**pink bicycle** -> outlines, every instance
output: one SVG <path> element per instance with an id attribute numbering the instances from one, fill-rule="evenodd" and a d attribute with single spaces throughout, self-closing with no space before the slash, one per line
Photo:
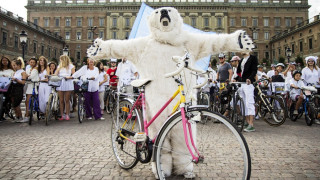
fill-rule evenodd
<path id="1" fill-rule="evenodd" d="M 183 57 L 172 57 L 178 64 L 178 70 L 172 73 L 166 75 L 166 77 L 173 77 L 178 85 L 178 89 L 151 120 L 147 121 L 146 117 L 145 94 L 145 88 L 151 80 L 137 80 L 132 82 L 132 86 L 139 87 L 140 95 L 134 100 L 130 98 L 125 98 L 119 101 L 116 108 L 112 114 L 113 118 L 111 134 L 113 152 L 119 165 L 125 169 L 132 169 L 138 162 L 145 163 L 152 161 L 156 163 L 157 173 L 160 179 L 171 179 L 183 178 L 180 172 L 188 172 L 187 177 L 207 178 L 242 179 L 250 179 L 251 169 L 251 160 L 248 146 L 244 137 L 230 121 L 221 115 L 208 110 L 207 106 L 199 105 L 193 107 L 190 103 L 186 103 L 183 83 L 179 73 L 185 68 L 198 72 L 201 72 L 188 66 L 189 56 L 187 52 Z M 177 95 L 180 95 L 180 99 L 174 107 L 173 112 L 164 124 L 158 134 L 154 137 L 149 137 L 148 128 Z M 170 156 L 169 162 L 174 162 L 176 157 L 183 160 L 180 166 L 169 170 L 167 169 L 168 159 L 168 153 Z M 173 137 L 185 137 L 180 139 Z"/>

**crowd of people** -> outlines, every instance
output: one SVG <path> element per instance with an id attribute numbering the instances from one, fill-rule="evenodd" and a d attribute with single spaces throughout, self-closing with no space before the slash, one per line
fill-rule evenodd
<path id="1" fill-rule="evenodd" d="M 57 87 L 60 105 L 60 115 L 59 120 L 70 120 L 70 113 L 76 109 L 72 106 L 75 95 L 73 79 L 78 78 L 84 79 L 88 81 L 88 90 L 84 94 L 86 115 L 88 119 L 104 120 L 103 116 L 105 107 L 104 100 L 105 87 L 107 86 L 116 90 L 118 86 L 125 87 L 127 93 L 133 93 L 133 88 L 129 83 L 134 79 L 138 78 L 138 73 L 135 67 L 131 62 L 124 58 L 118 63 L 117 59 L 110 59 L 110 67 L 104 66 L 102 62 L 96 62 L 89 58 L 87 64 L 76 70 L 70 59 L 67 55 L 60 56 L 58 65 L 54 62 L 48 62 L 47 58 L 42 56 L 38 59 L 34 58 L 30 58 L 26 67 L 22 58 L 20 57 L 12 60 L 5 56 L 1 56 L 0 71 L 0 76 L 5 77 L 10 77 L 12 82 L 7 92 L 3 93 L 6 98 L 4 105 L 10 103 L 15 112 L 16 122 L 29 122 L 29 101 L 33 93 L 37 93 L 39 97 L 39 106 L 40 112 L 44 115 L 46 108 L 49 95 L 51 92 L 51 88 L 48 84 L 48 75 L 55 75 L 63 78 L 60 87 Z M 246 122 L 244 131 L 249 132 L 255 131 L 254 124 L 255 115 L 254 96 L 254 87 L 252 83 L 266 77 L 273 82 L 285 82 L 287 90 L 291 99 L 297 102 L 294 113 L 296 114 L 304 98 L 300 88 L 307 83 L 315 85 L 319 84 L 320 76 L 320 70 L 317 65 L 317 57 L 311 56 L 306 57 L 306 66 L 301 71 L 297 69 L 295 62 L 290 63 L 286 68 L 283 63 L 271 64 L 271 71 L 265 72 L 265 66 L 259 65 L 256 57 L 248 53 L 240 54 L 243 57 L 233 56 L 228 64 L 225 54 L 220 53 L 217 71 L 213 70 L 210 63 L 208 69 L 210 86 L 206 86 L 206 90 L 212 95 L 214 86 L 213 84 L 217 82 L 222 83 L 228 81 L 244 82 L 245 84 L 239 90 L 240 95 L 244 99 Z M 20 105 L 25 95 L 26 112 L 22 115 Z M 3 110 L 0 116 L 0 121 L 5 120 Z M 223 115 L 228 116 L 228 111 Z M 316 123 L 320 123 L 317 119 Z"/>
<path id="2" fill-rule="evenodd" d="M 103 116 L 105 107 L 104 102 L 104 95 L 106 87 L 110 85 L 110 88 L 116 89 L 118 83 L 126 87 L 128 93 L 133 92 L 130 82 L 138 76 L 135 66 L 129 61 L 124 58 L 119 62 L 115 59 L 111 59 L 111 67 L 104 66 L 102 62 L 97 62 L 89 58 L 86 64 L 77 70 L 67 55 L 60 56 L 58 65 L 54 62 L 49 62 L 43 55 L 38 59 L 34 58 L 30 58 L 26 67 L 24 61 L 21 57 L 12 60 L 5 56 L 1 56 L 0 69 L 0 77 L 5 77 L 10 78 L 11 82 L 4 93 L 5 100 L 3 103 L 3 107 L 7 106 L 9 102 L 15 113 L 15 122 L 23 123 L 29 121 L 29 102 L 31 97 L 34 93 L 38 94 L 39 100 L 39 109 L 42 116 L 44 117 L 49 96 L 52 87 L 48 83 L 50 76 L 57 76 L 61 77 L 61 85 L 55 89 L 58 91 L 60 115 L 59 120 L 70 120 L 70 116 L 75 109 L 76 100 L 74 90 L 74 79 L 78 78 L 84 81 L 88 81 L 88 87 L 86 92 L 84 92 L 86 117 L 87 119 L 104 120 Z M 23 116 L 20 106 L 22 101 L 25 96 L 25 113 Z M 4 111 L 1 111 L 0 118 L 1 122 L 5 120 Z"/>

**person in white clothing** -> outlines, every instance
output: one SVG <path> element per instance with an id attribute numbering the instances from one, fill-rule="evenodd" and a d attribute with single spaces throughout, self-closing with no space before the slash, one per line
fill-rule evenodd
<path id="1" fill-rule="evenodd" d="M 302 69 L 302 74 L 301 79 L 302 79 L 307 83 L 314 84 L 312 85 L 317 85 L 319 81 L 319 70 L 317 66 L 316 65 L 318 57 L 314 56 L 309 56 L 305 58 L 307 66 L 306 67 Z"/>
<path id="2" fill-rule="evenodd" d="M 259 80 L 263 77 L 266 77 L 267 76 L 265 72 L 263 72 L 263 66 L 262 65 L 258 65 L 257 68 L 258 68 L 257 73 L 257 80 Z"/>
<path id="3" fill-rule="evenodd" d="M 99 71 L 99 75 L 98 79 L 99 83 L 99 96 L 100 104 L 101 114 L 104 114 L 104 110 L 103 112 L 104 106 L 104 102 L 105 86 L 106 86 L 108 81 L 108 77 L 104 69 L 103 63 L 101 62 L 97 62 L 96 67 L 97 67 Z"/>
<path id="4" fill-rule="evenodd" d="M 71 93 L 74 89 L 74 86 L 71 75 L 75 73 L 75 68 L 70 59 L 67 55 L 61 55 L 60 58 L 60 63 L 55 73 L 55 75 L 57 75 L 61 77 L 65 77 L 62 80 L 60 87 L 57 87 L 58 95 L 59 95 L 60 109 L 61 116 L 58 120 L 70 120 L 70 115 L 69 117 L 70 111 L 70 97 Z M 64 118 L 64 111 L 65 110 L 66 115 Z M 65 104 L 65 109 L 64 107 Z"/>
<path id="5" fill-rule="evenodd" d="M 276 65 L 275 64 L 271 64 L 271 71 L 270 69 L 267 73 L 267 77 L 270 78 L 275 74 Z"/>
<path id="6" fill-rule="evenodd" d="M 88 119 L 92 119 L 92 115 L 97 120 L 104 120 L 101 113 L 100 103 L 99 96 L 99 78 L 98 80 L 99 74 L 99 70 L 98 68 L 94 66 L 94 60 L 88 58 L 87 63 L 89 65 L 85 65 L 80 69 L 74 73 L 73 78 L 77 78 L 81 76 L 81 79 L 84 81 L 88 80 L 89 81 L 88 88 L 87 92 L 84 93 L 85 100 L 84 105 L 85 103 L 86 117 Z"/>
<path id="7" fill-rule="evenodd" d="M 51 92 L 51 88 L 48 84 L 47 74 L 48 76 L 50 71 L 49 69 L 48 62 L 48 61 L 44 56 L 40 56 L 38 63 L 38 69 L 40 81 L 39 90 L 39 108 L 41 113 L 44 114 L 46 110 L 46 106 Z"/>
<path id="8" fill-rule="evenodd" d="M 37 89 L 35 86 L 39 83 L 31 83 L 34 81 L 39 81 L 39 74 L 37 68 L 37 59 L 33 58 L 32 57 L 29 61 L 29 65 L 32 67 L 26 70 L 27 78 L 27 79 L 31 81 L 27 81 L 26 83 L 26 87 L 27 85 L 26 92 L 26 99 L 25 104 L 26 106 L 25 121 L 29 121 L 29 102 L 33 92 L 33 88 L 34 89 L 36 94 L 37 92 L 38 94 Z"/>
<path id="9" fill-rule="evenodd" d="M 138 77 L 138 73 L 135 66 L 129 61 L 125 58 L 123 58 L 121 62 L 118 65 L 117 70 L 115 75 L 119 77 L 118 88 L 125 87 L 126 89 L 126 93 L 132 94 L 133 92 L 133 88 L 130 83 L 131 83 L 131 81 L 137 77 Z"/>
<path id="10" fill-rule="evenodd" d="M 293 73 L 293 77 L 295 77 L 290 80 L 290 88 L 291 86 L 290 94 L 290 98 L 294 101 L 296 101 L 296 105 L 293 114 L 297 115 L 298 113 L 298 109 L 302 104 L 304 97 L 303 93 L 300 88 L 305 85 L 301 79 L 301 75 L 302 75 L 300 71 L 296 71 Z"/>
<path id="11" fill-rule="evenodd" d="M 6 84 L 8 84 L 10 83 L 10 79 L 9 79 L 14 73 L 11 63 L 10 59 L 8 57 L 4 56 L 1 57 L 0 66 L 0 77 L 5 77 L 6 81 Z M 2 107 L 7 107 L 7 106 L 10 101 L 10 89 L 8 89 L 7 92 L 3 92 L 4 98 L 5 96 L 5 101 L 3 102 Z M 4 120 L 5 120 L 4 115 L 4 111 L 2 108 L 0 116 L 0 122 Z"/>

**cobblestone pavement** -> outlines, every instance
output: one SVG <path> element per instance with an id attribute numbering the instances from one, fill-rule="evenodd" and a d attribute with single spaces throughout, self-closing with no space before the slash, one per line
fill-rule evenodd
<path id="1" fill-rule="evenodd" d="M 111 149 L 110 132 L 110 119 L 109 115 L 105 115 L 106 120 L 102 121 L 87 120 L 81 124 L 73 117 L 71 121 L 53 122 L 48 126 L 44 126 L 44 122 L 36 122 L 31 126 L 25 123 L 19 124 L 8 121 L 0 124 L 0 179 L 140 179 L 154 179 L 151 169 L 150 164 L 143 165 L 139 163 L 134 169 L 128 170 L 124 170 L 119 167 L 116 162 Z M 255 121 L 256 132 L 250 133 L 244 133 L 250 148 L 252 159 L 252 174 L 251 179 L 320 179 L 320 126 L 315 124 L 309 128 L 302 118 L 296 122 L 292 122 L 288 119 L 281 127 L 271 127 L 261 120 Z"/>

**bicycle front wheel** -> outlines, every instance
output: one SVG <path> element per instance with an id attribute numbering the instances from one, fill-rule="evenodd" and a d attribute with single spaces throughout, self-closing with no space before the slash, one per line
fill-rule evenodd
<path id="1" fill-rule="evenodd" d="M 136 132 L 141 132 L 143 128 L 141 122 L 138 110 L 137 109 L 133 109 L 131 118 L 129 115 L 129 113 L 133 106 L 131 102 L 127 100 L 121 100 L 118 107 L 113 111 L 112 116 L 111 136 L 112 146 L 113 152 L 120 167 L 124 169 L 130 169 L 134 167 L 138 162 L 137 154 L 136 149 L 136 144 L 127 140 L 127 138 L 132 139 Z M 123 136 L 120 135 L 120 131 L 121 133 Z M 118 116 L 118 121 L 117 119 Z"/>
<path id="2" fill-rule="evenodd" d="M 259 111 L 265 122 L 266 122 L 271 126 L 278 126 L 282 125 L 285 121 L 286 117 L 286 114 L 285 107 L 282 100 L 279 97 L 271 95 L 272 96 L 266 96 L 265 101 L 265 102 L 269 101 L 271 103 L 264 104 L 261 100 L 260 106 L 260 110 Z"/>
<path id="3" fill-rule="evenodd" d="M 238 96 L 237 97 L 235 103 L 232 108 L 232 112 L 231 119 L 234 124 L 238 129 L 241 132 L 243 129 L 244 124 L 245 120 L 245 111 L 244 102 L 242 98 Z"/>
<path id="4" fill-rule="evenodd" d="M 84 97 L 83 96 L 79 94 L 78 97 L 78 117 L 79 123 L 82 123 L 85 117 L 84 101 Z"/>
<path id="5" fill-rule="evenodd" d="M 53 105 L 53 95 L 51 94 L 50 93 L 46 108 L 46 113 L 45 124 L 48 125 L 50 120 L 52 119 L 52 115 L 53 111 L 52 107 Z"/>
<path id="6" fill-rule="evenodd" d="M 154 155 L 156 159 L 156 166 L 158 175 L 160 179 L 181 179 L 183 176 L 187 178 L 212 179 L 222 177 L 225 179 L 249 179 L 251 172 L 251 160 L 248 146 L 243 136 L 231 122 L 221 115 L 210 111 L 193 109 L 185 113 L 195 118 L 187 121 L 191 123 L 191 128 L 187 128 L 188 137 L 191 130 L 195 144 L 195 145 L 201 156 L 203 156 L 203 160 L 196 163 L 194 163 L 185 143 L 182 125 L 182 118 L 180 112 L 168 120 L 160 131 L 155 143 Z M 210 121 L 205 124 L 199 123 L 199 117 L 204 118 L 209 117 Z M 189 143 L 192 148 L 192 146 L 189 137 Z M 213 123 L 218 121 L 221 123 Z"/>
<path id="7" fill-rule="evenodd" d="M 29 103 L 29 125 L 31 125 L 32 124 L 33 114 L 34 98 L 32 97 L 31 97 Z"/>
<path id="8" fill-rule="evenodd" d="M 307 110 L 307 114 L 305 116 L 306 124 L 309 126 L 311 126 L 313 123 L 315 119 L 316 115 L 315 109 L 314 107 L 316 106 L 312 103 L 307 103 L 307 108 L 306 106 Z"/>

